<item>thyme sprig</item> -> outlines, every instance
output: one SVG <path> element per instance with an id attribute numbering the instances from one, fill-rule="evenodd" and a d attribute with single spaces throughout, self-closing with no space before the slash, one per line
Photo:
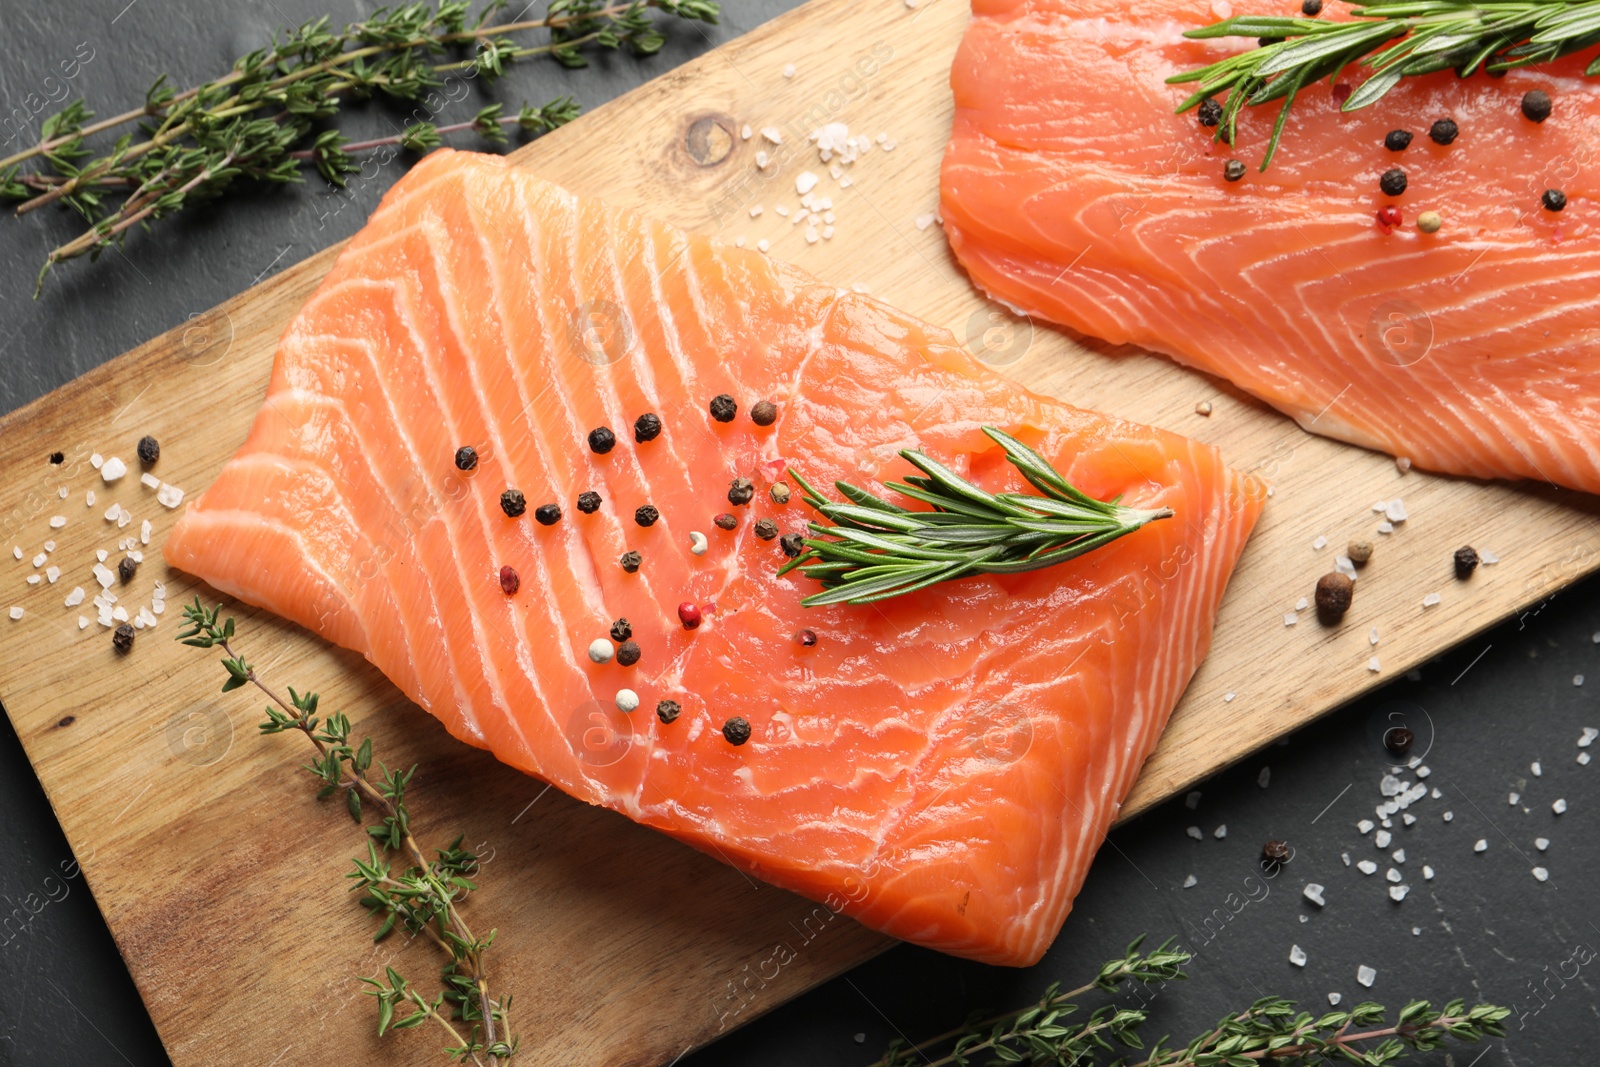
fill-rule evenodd
<path id="1" fill-rule="evenodd" d="M 1239 37 L 1258 39 L 1260 45 L 1205 67 L 1171 76 L 1168 84 L 1199 84 L 1195 92 L 1177 107 L 1180 114 L 1221 93 L 1227 93 L 1214 139 L 1233 144 L 1241 109 L 1284 99 L 1259 169 L 1266 171 L 1279 145 L 1290 109 L 1299 91 L 1325 78 L 1332 80 L 1353 63 L 1366 66 L 1368 73 L 1341 106 L 1347 113 L 1374 104 L 1407 77 L 1454 69 L 1462 79 L 1483 71 L 1493 73 L 1554 60 L 1600 44 L 1600 0 L 1523 0 L 1519 2 L 1475 2 L 1471 0 L 1378 0 L 1352 8 L 1353 21 L 1241 15 L 1185 32 L 1186 37 L 1200 39 Z M 1600 74 L 1599 56 L 1584 71 L 1589 76 Z"/>
<path id="2" fill-rule="evenodd" d="M 924 474 L 887 484 L 893 491 L 930 506 L 933 510 L 907 510 L 841 480 L 834 484 L 848 502 L 841 505 L 824 497 L 797 472 L 789 470 L 808 504 L 834 525 L 811 522 L 802 553 L 779 570 L 780 575 L 795 570 L 822 583 L 825 591 L 804 597 L 802 606 L 870 603 L 979 573 L 1010 574 L 1040 569 L 1073 559 L 1138 529 L 1150 521 L 1172 516 L 1172 509 L 1139 510 L 1093 499 L 1072 486 L 1036 451 L 995 427 L 982 427 L 1041 496 L 1018 493 L 989 494 L 917 450 L 902 450 L 899 454 Z"/>
<path id="3" fill-rule="evenodd" d="M 1087 994 L 1115 992 L 1124 981 L 1149 985 L 1187 978 L 1182 968 L 1192 957 L 1168 941 L 1150 953 L 1141 953 L 1142 936 L 1129 945 L 1123 957 L 1106 962 L 1091 982 L 1065 993 L 1055 983 L 1031 1006 L 984 1018 L 980 1012 L 962 1026 L 913 1045 L 897 1038 L 871 1067 L 961 1067 L 1009 1064 L 1127 1067 L 1238 1067 L 1261 1063 L 1340 1062 L 1379 1067 L 1400 1061 L 1410 1052 L 1442 1048 L 1449 1037 L 1468 1044 L 1504 1035 L 1509 1008 L 1485 1004 L 1469 1008 L 1458 999 L 1435 1011 L 1429 1001 L 1413 1000 L 1401 1009 L 1393 1025 L 1384 1025 L 1386 1009 L 1377 1003 L 1363 1003 L 1346 1012 L 1330 1012 L 1318 1017 L 1296 1011 L 1294 1003 L 1280 997 L 1261 998 L 1244 1011 L 1231 1013 L 1183 1047 L 1169 1046 L 1165 1036 L 1146 1051 L 1139 1030 L 1150 1014 L 1143 1009 L 1104 1005 L 1081 1017 L 1076 1001 Z M 1130 1052 L 1143 1055 L 1130 1065 Z"/>
<path id="4" fill-rule="evenodd" d="M 373 940 L 380 941 L 399 928 L 432 941 L 449 957 L 441 972 L 442 989 L 430 999 L 388 965 L 383 980 L 363 976 L 366 992 L 378 1000 L 378 1034 L 434 1022 L 455 1042 L 444 1050 L 452 1059 L 482 1067 L 508 1063 L 521 1045 L 509 1026 L 510 995 L 492 996 L 484 958 L 498 931 L 474 935 L 459 907 L 477 887 L 478 857 L 463 848 L 460 835 L 430 860 L 412 833 L 407 793 L 417 767 L 402 771 L 377 763 L 378 777 L 372 778 L 373 748 L 370 737 L 352 745 L 350 720 L 340 711 L 319 718 L 319 694 L 287 689 L 287 699 L 268 686 L 234 647 L 235 620 L 220 617 L 221 607 L 206 609 L 198 598 L 182 610 L 187 626 L 176 639 L 195 648 L 223 650 L 224 693 L 253 685 L 270 699 L 260 734 L 300 732 L 314 745 L 317 756 L 302 767 L 320 781 L 319 800 L 343 792 L 348 813 L 359 825 L 365 812 L 376 811 L 380 820 L 367 827 L 367 858 L 351 860 L 350 888 L 381 921 Z M 393 851 L 409 862 L 399 871 L 386 857 Z M 466 1034 L 455 1023 L 466 1024 Z"/>
<path id="5" fill-rule="evenodd" d="M 122 243 L 128 230 L 169 217 L 194 204 L 222 196 L 240 179 L 266 183 L 300 182 L 306 165 L 340 187 L 359 166 L 351 153 L 390 143 L 421 153 L 439 145 L 441 134 L 470 129 L 498 143 L 512 124 L 535 136 L 570 121 L 579 108 L 568 96 L 504 117 L 499 104 L 481 111 L 471 122 L 446 126 L 419 120 L 395 137 L 354 144 L 336 129 L 322 128 L 339 112 L 343 98 L 381 95 L 396 101 L 425 102 L 430 117 L 443 103 L 437 91 L 449 75 L 497 79 L 516 60 L 545 54 L 568 68 L 587 65 L 587 49 L 625 49 L 640 56 L 657 53 L 666 39 L 654 15 L 715 23 L 720 6 L 711 0 L 552 0 L 543 18 L 490 24 L 509 0 L 492 0 L 473 18 L 469 0 L 439 0 L 384 9 L 335 31 L 327 16 L 275 34 L 271 45 L 242 56 L 227 75 L 180 91 L 158 78 L 139 107 L 97 122 L 82 100 L 74 100 L 42 123 L 39 142 L 0 161 L 0 197 L 18 201 L 19 216 L 58 202 L 76 211 L 90 224 L 83 234 L 52 249 L 41 268 L 35 296 L 56 264 Z M 86 139 L 135 124 L 99 156 Z M 519 41 L 516 36 L 538 31 L 546 34 L 543 42 Z"/>

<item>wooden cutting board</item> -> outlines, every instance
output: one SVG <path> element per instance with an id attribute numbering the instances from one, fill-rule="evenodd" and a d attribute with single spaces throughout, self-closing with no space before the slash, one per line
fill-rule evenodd
<path id="1" fill-rule="evenodd" d="M 519 161 L 576 191 L 647 210 L 680 226 L 747 238 L 837 284 L 860 283 L 889 302 L 949 328 L 1027 387 L 1217 443 L 1235 466 L 1260 472 L 1278 487 L 1222 606 L 1214 645 L 1125 809 L 1135 813 L 1593 569 L 1600 558 L 1592 497 L 1399 472 L 1393 460 L 1317 438 L 1219 382 L 1142 353 L 1092 353 L 1047 328 L 1015 320 L 978 299 L 950 258 L 932 214 L 951 107 L 946 72 L 969 13 L 962 0 L 936 0 L 911 10 L 900 0 L 818 0 L 655 81 L 518 153 Z M 175 1063 L 435 1062 L 439 1041 L 426 1030 L 379 1041 L 356 979 L 392 959 L 414 979 L 429 981 L 438 964 L 427 945 L 369 944 L 371 924 L 340 883 L 361 836 L 339 809 L 313 800 L 297 738 L 257 738 L 258 700 L 219 693 L 215 658 L 173 643 L 177 608 L 197 586 L 159 561 L 158 545 L 175 517 L 133 473 L 108 487 L 88 461 L 97 452 L 129 461 L 142 433 L 162 440 L 161 478 L 198 493 L 242 440 L 262 397 L 278 333 L 328 269 L 337 249 L 319 254 L 0 421 L 0 693 Z M 390 764 L 420 763 L 414 803 L 425 842 L 460 830 L 484 859 L 483 894 L 469 906 L 476 925 L 500 929 L 495 968 L 515 997 L 515 1023 L 537 1063 L 660 1065 L 883 949 L 886 940 L 622 819 L 574 802 L 454 741 L 364 662 L 269 617 L 237 608 L 245 651 L 275 681 L 322 691 L 324 708 L 344 708 Z M 62 602 L 74 585 L 93 590 L 94 551 L 111 550 L 148 518 L 155 528 L 145 563 L 121 595 L 134 608 L 163 580 L 172 608 L 120 658 L 105 631 Z M 1347 624 L 1335 631 L 1283 619 L 1353 535 L 1378 543 Z M 849 167 L 850 187 L 835 184 L 805 134 L 827 121 L 890 138 Z M 797 207 L 795 177 L 810 168 L 835 202 L 836 234 L 813 242 L 776 209 Z M 1463 584 L 1451 578 L 1451 552 L 1467 542 L 1502 558 Z M 1390 536 L 1376 535 L 1373 502 L 1400 496 L 1411 517 Z M 47 538 L 59 581 L 24 584 Z M 744 125 L 781 131 L 782 145 L 741 137 Z M 102 516 L 116 502 L 134 516 L 123 530 Z"/>

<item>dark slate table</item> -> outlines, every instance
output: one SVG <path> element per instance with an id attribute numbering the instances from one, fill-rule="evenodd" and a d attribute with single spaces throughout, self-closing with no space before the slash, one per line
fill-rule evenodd
<path id="1" fill-rule="evenodd" d="M 1589 579 L 1203 784 L 1193 811 L 1180 798 L 1112 833 L 1052 953 L 1031 971 L 992 970 L 903 946 L 734 1032 L 679 1067 L 867 1065 L 895 1035 L 925 1036 L 958 1022 L 970 1007 L 1020 1005 L 1057 978 L 1076 986 L 1134 935 L 1175 936 L 1197 954 L 1190 982 L 1170 985 L 1155 998 L 1149 1033 L 1186 1037 L 1264 994 L 1288 995 L 1322 1011 L 1330 992 L 1397 1005 L 1412 996 L 1486 998 L 1516 1008 L 1505 1043 L 1432 1056 L 1432 1064 L 1525 1065 L 1587 1062 L 1600 1027 L 1600 926 L 1600 768 L 1578 764 L 1581 728 L 1600 725 L 1600 580 Z M 392 169 L 343 196 L 317 182 L 245 195 L 224 210 L 202 209 L 101 259 L 61 270 L 37 303 L 30 299 L 36 267 L 50 247 L 76 232 L 64 211 L 0 224 L 0 410 L 10 410 L 357 229 L 394 175 Z M 0 1064 L 165 1064 L 161 1045 L 81 877 L 45 882 L 73 859 L 9 723 L 0 735 L 0 912 L 45 886 L 55 898 L 19 932 L 0 932 Z M 8 137 L 52 96 L 83 94 L 107 114 L 139 100 L 155 73 L 168 71 L 179 85 L 216 74 L 283 24 L 327 12 L 338 22 L 361 17 L 370 5 L 309 0 L 61 0 L 48 4 L 0 3 L 0 111 Z M 609 55 L 575 75 L 544 61 L 515 67 L 495 92 L 510 107 L 572 92 L 591 107 L 794 5 L 788 0 L 734 0 L 720 29 L 675 28 L 664 54 L 645 61 Z M 1374 814 L 1389 761 L 1378 740 L 1397 714 L 1416 730 L 1431 793 L 1411 806 L 1414 826 L 1395 819 L 1386 851 L 1356 825 Z M 1275 878 L 1264 877 L 1257 856 L 1269 837 L 1290 841 L 1295 857 Z M 387 131 L 381 106 L 356 113 L 350 130 Z M 1391 901 L 1384 871 L 1395 866 L 1411 890 L 1402 903 Z M 442 121 L 467 119 L 481 102 L 465 100 Z M 1325 886 L 1322 908 L 1302 896 L 1308 881 Z M 1369 993 L 1355 982 L 1361 965 L 1378 972 Z M 63 83 L 60 63 L 77 57 L 75 76 Z M 1342 858 L 1380 864 L 1370 877 Z M 1307 955 L 1303 968 L 1290 962 L 1293 945 Z"/>

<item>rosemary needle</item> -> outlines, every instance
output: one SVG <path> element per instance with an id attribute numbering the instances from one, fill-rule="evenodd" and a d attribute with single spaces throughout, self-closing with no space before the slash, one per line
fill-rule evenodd
<path id="1" fill-rule="evenodd" d="M 899 454 L 923 473 L 887 487 L 933 509 L 909 511 L 844 481 L 834 483 L 848 503 L 829 501 L 795 471 L 790 472 L 810 506 L 835 525 L 810 523 L 803 553 L 780 569 L 779 576 L 795 569 L 821 582 L 825 590 L 802 599 L 802 606 L 873 603 L 947 581 L 984 573 L 1009 574 L 1040 569 L 1073 559 L 1136 530 L 1153 520 L 1172 516 L 1172 509 L 1141 510 L 1096 500 L 1073 487 L 1037 452 L 995 427 L 982 428 L 1041 495 L 986 492 L 920 452 L 903 449 Z"/>
<path id="2" fill-rule="evenodd" d="M 1379 0 L 1351 8 L 1352 21 L 1242 15 L 1184 33 L 1194 39 L 1240 37 L 1253 39 L 1249 50 L 1212 64 L 1167 78 L 1169 84 L 1198 84 L 1198 88 L 1176 108 L 1180 114 L 1226 91 L 1214 139 L 1235 142 L 1237 116 L 1243 108 L 1283 99 L 1260 169 L 1266 171 L 1279 145 L 1289 111 L 1299 91 L 1325 78 L 1334 79 L 1351 64 L 1362 64 L 1369 72 L 1341 106 L 1346 113 L 1375 104 L 1404 78 L 1453 69 L 1462 79 L 1483 70 L 1493 73 L 1554 60 L 1600 44 L 1600 0 L 1534 0 L 1482 3 L 1471 0 Z M 1588 76 L 1600 74 L 1599 56 L 1583 72 Z"/>

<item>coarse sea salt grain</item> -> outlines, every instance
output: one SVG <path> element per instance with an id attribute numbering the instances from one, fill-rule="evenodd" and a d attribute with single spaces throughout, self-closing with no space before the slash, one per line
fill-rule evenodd
<path id="1" fill-rule="evenodd" d="M 1341 859 L 1344 865 L 1348 867 L 1352 865 L 1352 861 L 1349 852 L 1347 851 L 1341 853 Z"/>
<path id="2" fill-rule="evenodd" d="M 1540 761 L 1535 760 L 1530 766 L 1531 773 L 1536 777 L 1542 776 L 1542 767 Z"/>
<path id="3" fill-rule="evenodd" d="M 90 621 L 86 616 L 80 615 L 78 617 L 78 628 L 82 630 L 88 627 Z"/>
<path id="4" fill-rule="evenodd" d="M 107 560 L 109 554 L 107 550 L 102 549 L 97 551 L 96 555 L 98 560 L 103 563 Z"/>
<path id="5" fill-rule="evenodd" d="M 112 618 L 117 621 L 124 622 L 131 622 L 129 614 L 124 606 L 119 605 L 112 610 Z"/>
<path id="6" fill-rule="evenodd" d="M 103 457 L 98 453 L 93 453 L 90 458 L 91 466 L 97 470 L 101 468 L 104 462 Z"/>
<path id="7" fill-rule="evenodd" d="M 1370 832 L 1374 829 L 1375 825 L 1371 820 L 1364 819 L 1357 822 L 1357 829 L 1362 834 L 1366 834 Z"/>
<path id="8" fill-rule="evenodd" d="M 1303 949 L 1296 944 L 1291 946 L 1289 954 L 1289 961 L 1294 965 L 1298 967 L 1304 967 L 1307 962 L 1307 955 Z"/>
<path id="9" fill-rule="evenodd" d="M 1409 886 L 1401 884 L 1389 886 L 1389 895 L 1392 900 L 1396 902 L 1400 902 L 1404 900 L 1409 891 Z"/>
<path id="10" fill-rule="evenodd" d="M 1521 798 L 1519 793 L 1513 791 L 1508 794 L 1508 803 L 1510 806 L 1514 806 L 1518 804 Z"/>
<path id="11" fill-rule="evenodd" d="M 1442 816 L 1442 820 L 1447 823 L 1453 821 L 1453 811 L 1445 811 Z"/>
<path id="12" fill-rule="evenodd" d="M 1320 550 L 1326 547 L 1328 543 L 1328 539 L 1324 536 L 1319 535 L 1312 543 L 1313 550 Z"/>
<path id="13" fill-rule="evenodd" d="M 73 589 L 67 596 L 64 602 L 66 607 L 72 607 L 81 604 L 86 595 L 84 589 L 80 586 Z"/>
<path id="14" fill-rule="evenodd" d="M 1189 826 L 1186 830 L 1187 835 L 1193 839 L 1198 840 L 1203 840 L 1204 834 L 1198 826 Z"/>
<path id="15" fill-rule="evenodd" d="M 1298 617 L 1295 613 L 1286 613 L 1283 617 L 1283 623 L 1285 627 L 1297 625 Z"/>
<path id="16" fill-rule="evenodd" d="M 1227 702 L 1231 703 L 1236 697 L 1236 693 L 1232 692 L 1226 692 L 1223 697 L 1224 702 Z"/>
<path id="17" fill-rule="evenodd" d="M 1201 791 L 1190 791 L 1185 798 L 1185 807 L 1190 810 L 1196 810 L 1202 797 Z"/>
<path id="18" fill-rule="evenodd" d="M 1388 830 L 1379 830 L 1374 839 L 1374 843 L 1377 848 L 1382 849 L 1387 849 L 1392 840 L 1392 836 Z"/>
<path id="19" fill-rule="evenodd" d="M 41 567 L 46 561 L 48 557 L 46 553 L 40 552 L 33 557 L 31 561 L 31 565 L 36 568 Z"/>
<path id="20" fill-rule="evenodd" d="M 60 571 L 59 567 L 53 565 L 45 569 L 45 576 L 49 583 L 54 584 L 58 579 L 60 575 Z"/>
<path id="21" fill-rule="evenodd" d="M 1270 767 L 1263 767 L 1258 774 L 1257 783 L 1259 788 L 1267 788 L 1270 782 L 1271 772 Z"/>
<path id="22" fill-rule="evenodd" d="M 816 186 L 820 179 L 815 173 L 806 170 L 796 177 L 796 189 L 798 194 L 803 195 L 809 194 Z"/>
<path id="23" fill-rule="evenodd" d="M 1423 598 L 1422 603 L 1423 607 L 1426 608 L 1438 605 L 1442 601 L 1439 593 L 1429 593 Z"/>
<path id="24" fill-rule="evenodd" d="M 24 614 L 24 609 L 19 606 L 10 607 L 9 616 L 12 620 L 19 620 L 23 618 Z"/>
<path id="25" fill-rule="evenodd" d="M 1326 996 L 1331 1006 L 1336 1006 L 1342 1001 L 1342 995 L 1336 992 L 1331 992 Z"/>
<path id="26" fill-rule="evenodd" d="M 934 214 L 930 211 L 915 216 L 914 223 L 918 231 L 925 231 L 934 224 Z"/>
<path id="27" fill-rule="evenodd" d="M 1540 851 L 1544 851 L 1548 848 L 1550 841 L 1546 838 L 1541 837 L 1536 839 L 1534 843 L 1536 848 Z"/>
<path id="28" fill-rule="evenodd" d="M 1190 873 L 1185 879 L 1181 886 L 1185 889 L 1188 889 L 1193 887 L 1198 884 L 1198 880 L 1196 876 Z"/>
<path id="29" fill-rule="evenodd" d="M 1559 815 L 1565 813 L 1568 807 L 1567 803 L 1565 799 L 1558 799 L 1552 803 L 1552 809 L 1553 813 Z"/>
<path id="30" fill-rule="evenodd" d="M 1388 502 L 1384 512 L 1386 517 L 1389 522 L 1396 524 L 1405 522 L 1409 517 L 1402 498 L 1396 498 Z"/>
<path id="31" fill-rule="evenodd" d="M 104 462 L 100 469 L 103 480 L 108 484 L 114 482 L 124 476 L 127 472 L 127 467 L 124 461 L 117 457 L 111 457 Z"/>
<path id="32" fill-rule="evenodd" d="M 1312 882 L 1305 885 L 1303 889 L 1303 896 L 1308 900 L 1320 907 L 1325 906 L 1325 887 L 1317 883 Z"/>
<path id="33" fill-rule="evenodd" d="M 24 552 L 20 546 L 14 546 L 13 551 L 14 558 L 21 561 L 24 557 Z"/>
<path id="34" fill-rule="evenodd" d="M 1359 984 L 1366 988 L 1371 988 L 1376 978 L 1377 972 L 1370 966 L 1364 964 L 1358 966 L 1357 975 L 1357 980 Z"/>
<path id="35" fill-rule="evenodd" d="M 1537 866 L 1532 868 L 1530 872 L 1535 879 L 1541 882 L 1547 881 L 1549 877 L 1549 873 L 1547 869 L 1541 866 Z"/>
<path id="36" fill-rule="evenodd" d="M 1381 671 L 1381 664 L 1378 656 L 1373 656 L 1369 658 L 1367 667 L 1370 672 L 1377 673 Z"/>
<path id="37" fill-rule="evenodd" d="M 1378 533 L 1387 535 L 1393 533 L 1394 529 L 1394 524 L 1386 520 L 1378 523 L 1376 529 Z"/>
<path id="38" fill-rule="evenodd" d="M 766 239 L 760 239 L 757 243 L 758 250 L 763 253 L 767 253 L 770 248 L 770 242 Z"/>
<path id="39" fill-rule="evenodd" d="M 1590 746 L 1597 737 L 1600 737 L 1600 730 L 1593 727 L 1584 727 L 1577 745 L 1581 748 L 1586 748 Z"/>
<path id="40" fill-rule="evenodd" d="M 1486 549 L 1480 551 L 1480 559 L 1481 563 L 1487 566 L 1491 566 L 1500 562 L 1500 558 L 1490 550 Z"/>
<path id="41" fill-rule="evenodd" d="M 1402 821 L 1404 825 L 1409 826 L 1414 825 L 1417 820 L 1415 815 L 1408 812 L 1402 816 Z"/>
<path id="42" fill-rule="evenodd" d="M 86 506 L 93 507 L 96 500 L 96 495 L 93 489 L 86 491 L 85 498 Z"/>
<path id="43" fill-rule="evenodd" d="M 68 487 L 64 486 L 58 487 L 58 499 L 67 499 L 69 492 Z"/>
<path id="44" fill-rule="evenodd" d="M 1474 851 L 1478 853 L 1485 852 L 1488 848 L 1488 843 L 1486 839 L 1480 838 L 1475 843 L 1473 847 Z"/>
<path id="45" fill-rule="evenodd" d="M 786 64 L 782 71 L 783 78 L 794 78 L 796 71 L 795 65 L 791 63 L 792 64 Z"/>
<path id="46" fill-rule="evenodd" d="M 1308 598 L 1302 597 L 1295 603 L 1295 611 L 1299 612 L 1307 610 L 1309 603 Z"/>
<path id="47" fill-rule="evenodd" d="M 1380 639 L 1379 632 L 1376 626 L 1369 628 L 1368 640 L 1370 645 L 1374 645 L 1378 644 Z"/>
<path id="48" fill-rule="evenodd" d="M 1395 863 L 1404 864 L 1406 860 L 1406 854 L 1404 848 L 1398 848 L 1390 855 Z"/>
<path id="49" fill-rule="evenodd" d="M 140 480 L 142 485 L 152 489 L 158 489 L 161 481 L 149 472 L 145 472 L 141 476 Z"/>
<path id="50" fill-rule="evenodd" d="M 1574 686 L 1581 687 L 1584 682 L 1584 674 L 1578 674 L 1573 677 L 1572 683 Z"/>
<path id="51" fill-rule="evenodd" d="M 1590 752 L 1584 751 L 1585 752 L 1580 752 L 1576 758 L 1576 762 L 1580 765 L 1588 765 L 1591 760 Z"/>
<path id="52" fill-rule="evenodd" d="M 57 515 L 50 518 L 49 523 L 50 528 L 55 529 L 59 529 L 65 526 L 66 522 L 66 517 Z"/>
<path id="53" fill-rule="evenodd" d="M 1217 826 L 1213 833 L 1213 838 L 1220 840 L 1225 839 L 1227 835 L 1227 828 L 1226 824 L 1222 824 Z"/>
<path id="54" fill-rule="evenodd" d="M 1386 869 L 1385 876 L 1387 881 L 1393 883 L 1398 883 L 1403 880 L 1403 876 L 1400 871 L 1392 867 Z"/>
<path id="55" fill-rule="evenodd" d="M 1431 775 L 1431 768 L 1424 766 L 1420 766 L 1415 769 L 1415 773 L 1418 778 L 1425 778 Z"/>

